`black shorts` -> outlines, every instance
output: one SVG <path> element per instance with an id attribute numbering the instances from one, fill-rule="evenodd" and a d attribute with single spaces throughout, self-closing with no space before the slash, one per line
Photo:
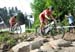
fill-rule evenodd
<path id="1" fill-rule="evenodd" d="M 72 23 L 68 25 L 73 26 L 74 26 L 74 23 Z M 70 27 L 70 30 L 74 28 L 75 27 Z"/>

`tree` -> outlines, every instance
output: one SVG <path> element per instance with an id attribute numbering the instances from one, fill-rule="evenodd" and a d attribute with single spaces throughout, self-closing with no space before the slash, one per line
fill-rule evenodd
<path id="1" fill-rule="evenodd" d="M 13 16 L 14 10 L 13 6 L 11 10 L 9 7 L 9 16 Z"/>
<path id="2" fill-rule="evenodd" d="M 25 21 L 23 13 L 18 13 L 17 18 L 17 19 L 21 24 L 25 24 Z"/>
<path id="3" fill-rule="evenodd" d="M 62 17 L 65 17 L 63 16 L 69 12 L 73 13 L 73 12 L 75 8 L 75 0 L 53 0 L 52 6 L 53 5 L 54 6 L 57 17 L 60 18 L 61 22 L 64 18 Z"/>
<path id="4" fill-rule="evenodd" d="M 6 7 L 2 8 L 0 8 L 0 16 L 5 23 L 7 26 L 8 24 L 8 20 L 7 22 L 8 18 L 8 12 Z"/>
<path id="5" fill-rule="evenodd" d="M 25 12 L 24 16 L 26 28 L 27 27 L 29 26 L 29 22 L 27 18 L 27 16 L 28 16 L 26 12 Z"/>
<path id="6" fill-rule="evenodd" d="M 39 24 L 39 14 L 46 8 L 45 5 L 46 4 L 45 0 L 34 0 L 32 4 L 31 2 L 31 6 L 33 13 L 33 14 L 35 18 L 35 23 L 33 24 Z"/>
<path id="7" fill-rule="evenodd" d="M 15 8 L 15 12 L 18 12 L 18 8 L 16 6 Z"/>
<path id="8" fill-rule="evenodd" d="M 35 23 L 33 24 L 39 24 L 39 18 L 38 18 L 40 13 L 46 8 L 50 7 L 48 6 L 53 6 L 54 7 L 54 11 L 53 15 L 56 17 L 58 18 L 56 19 L 60 19 L 62 22 L 64 19 L 64 15 L 68 13 L 69 12 L 71 12 L 75 17 L 75 0 L 33 0 L 33 3 L 31 3 L 31 7 L 33 12 L 33 14 L 35 18 Z"/>

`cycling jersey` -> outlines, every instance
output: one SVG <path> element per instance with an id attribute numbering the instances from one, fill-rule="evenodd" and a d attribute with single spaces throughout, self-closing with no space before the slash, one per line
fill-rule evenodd
<path id="1" fill-rule="evenodd" d="M 39 16 L 40 22 L 44 23 L 45 19 L 46 21 L 45 15 L 49 16 L 53 13 L 48 9 L 44 10 Z"/>
<path id="2" fill-rule="evenodd" d="M 11 17 L 9 20 L 10 26 L 14 26 L 16 22 L 16 18 L 15 17 Z"/>

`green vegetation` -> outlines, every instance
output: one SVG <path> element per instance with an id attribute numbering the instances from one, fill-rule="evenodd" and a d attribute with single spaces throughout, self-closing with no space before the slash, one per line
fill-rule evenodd
<path id="1" fill-rule="evenodd" d="M 16 40 L 13 38 L 9 38 L 11 39 L 7 40 L 7 44 L 10 45 L 11 48 L 13 46 L 16 45 Z"/>
<path id="2" fill-rule="evenodd" d="M 33 3 L 32 1 L 31 6 L 33 13 L 32 15 L 35 17 L 35 21 L 33 26 L 31 27 L 34 28 L 37 26 L 39 26 L 40 22 L 39 21 L 39 14 L 45 9 L 51 6 L 55 7 L 54 8 L 54 10 L 53 15 L 54 15 L 56 19 L 60 19 L 61 23 L 63 22 L 61 21 L 65 21 L 64 15 L 68 13 L 69 12 L 70 12 L 74 15 L 72 16 L 75 16 L 74 12 L 75 14 L 75 0 L 33 0 Z M 0 13 L 1 19 L 2 17 L 4 21 L 7 26 L 9 26 L 9 22 L 8 24 L 9 20 L 9 18 L 16 13 L 18 13 L 17 19 L 22 23 L 20 24 L 24 23 L 26 26 L 26 27 L 30 28 L 27 26 L 29 26 L 29 22 L 27 18 L 27 14 L 23 14 L 20 10 L 19 11 L 17 7 L 13 7 L 8 9 L 8 11 L 6 7 L 3 8 L 0 8 Z M 67 23 L 67 22 L 66 21 L 66 23 Z M 64 25 L 64 24 L 63 23 L 63 25 Z"/>
<path id="3" fill-rule="evenodd" d="M 39 14 L 46 8 L 45 5 L 46 4 L 45 0 L 34 0 L 32 4 L 31 2 L 31 7 L 33 12 L 34 18 L 35 16 L 35 19 L 34 28 L 36 24 L 37 27 L 39 24 Z"/>
<path id="4" fill-rule="evenodd" d="M 54 7 L 54 11 L 53 15 L 57 18 L 55 19 L 60 19 L 61 23 L 63 23 L 64 26 L 67 22 L 68 24 L 68 22 L 64 20 L 66 20 L 64 16 L 66 14 L 69 12 L 70 12 L 74 15 L 72 16 L 75 16 L 74 11 L 75 13 L 75 0 L 33 0 L 32 4 L 31 2 L 31 7 L 33 12 L 34 18 L 35 16 L 35 20 L 34 27 L 35 27 L 39 25 L 39 15 L 42 11 L 50 6 L 53 6 Z M 65 24 L 64 24 L 64 23 L 65 23 Z"/>
<path id="5" fill-rule="evenodd" d="M 17 18 L 18 21 L 22 24 L 26 23 L 25 22 L 24 16 L 23 13 L 18 13 Z"/>
<path id="6" fill-rule="evenodd" d="M 11 36 L 9 32 L 0 32 L 0 43 L 7 43 L 10 47 L 15 45 L 16 44 L 16 40 L 12 37 Z"/>
<path id="7" fill-rule="evenodd" d="M 35 29 L 28 29 L 27 28 L 26 33 L 35 32 Z"/>

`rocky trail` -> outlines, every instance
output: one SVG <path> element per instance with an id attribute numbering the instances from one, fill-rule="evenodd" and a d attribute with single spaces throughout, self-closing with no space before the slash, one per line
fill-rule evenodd
<path id="1" fill-rule="evenodd" d="M 62 36 L 60 35 L 55 36 L 55 39 L 51 38 L 53 37 L 47 36 L 43 36 L 45 37 L 40 36 L 36 37 L 35 35 L 34 37 L 34 33 L 27 33 L 27 35 L 24 35 L 25 33 L 21 35 L 12 35 L 12 37 L 18 40 L 15 46 L 12 47 L 7 51 L 4 52 L 75 52 L 75 34 L 73 33 L 66 33 L 63 39 L 59 38 Z M 3 52 L 3 50 L 0 50 L 0 52 Z M 0 45 L 0 47 L 1 47 L 1 46 Z"/>

